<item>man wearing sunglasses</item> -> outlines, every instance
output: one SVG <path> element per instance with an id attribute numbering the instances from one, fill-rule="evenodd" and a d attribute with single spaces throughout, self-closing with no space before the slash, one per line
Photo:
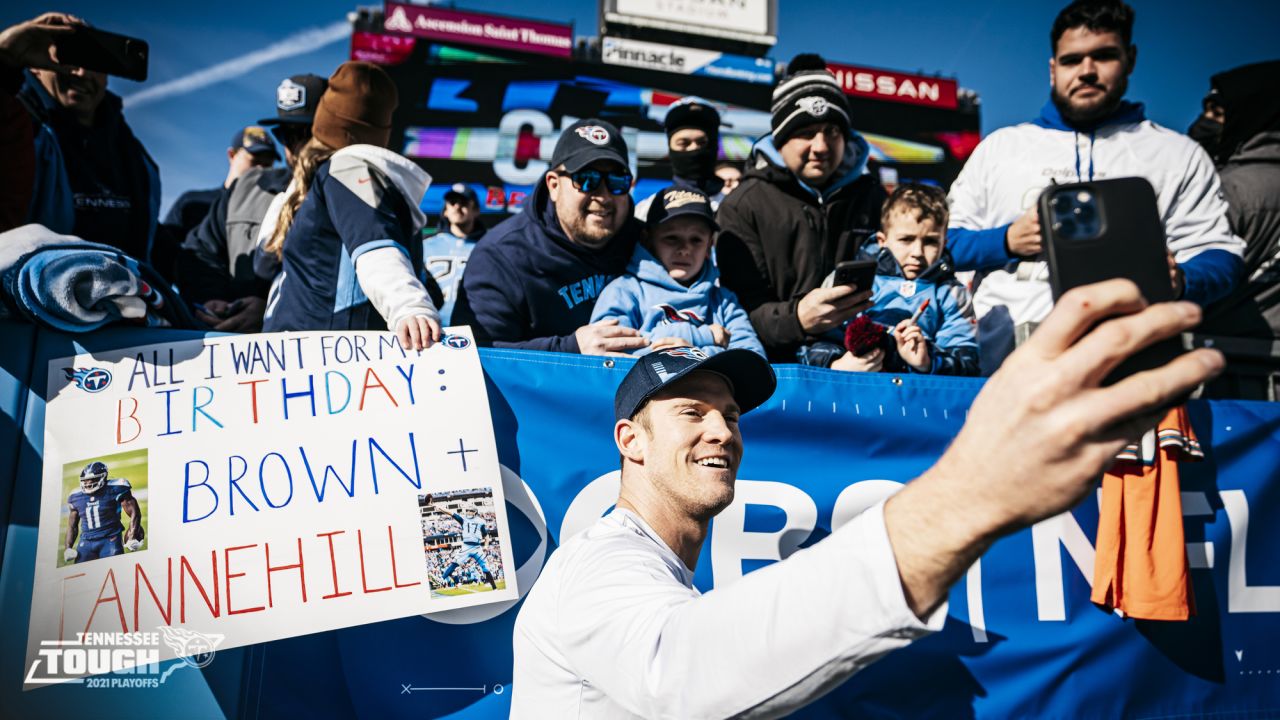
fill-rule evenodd
<path id="1" fill-rule="evenodd" d="M 253 252 L 261 223 L 272 200 L 289 186 L 295 158 L 311 136 L 311 125 L 316 107 L 327 86 L 327 79 L 314 75 L 296 75 L 282 80 L 276 91 L 277 117 L 260 119 L 258 124 L 268 128 L 284 150 L 286 167 L 250 170 L 230 184 L 215 200 L 203 222 L 187 235 L 178 257 L 178 282 L 186 298 L 198 304 L 197 316 L 216 330 L 231 332 L 255 332 L 261 329 L 266 293 L 272 279 L 279 269 L 278 262 L 270 263 L 255 273 Z"/>
<path id="2" fill-rule="evenodd" d="M 600 355 L 628 352 L 648 345 L 637 330 L 618 326 L 616 320 L 589 323 L 595 300 L 606 285 L 624 272 L 643 228 L 634 220 L 627 146 L 617 128 L 604 120 L 585 119 L 566 128 L 557 142 L 548 171 L 524 205 L 522 212 L 493 228 L 471 253 L 450 324 L 470 325 L 481 345 Z"/>

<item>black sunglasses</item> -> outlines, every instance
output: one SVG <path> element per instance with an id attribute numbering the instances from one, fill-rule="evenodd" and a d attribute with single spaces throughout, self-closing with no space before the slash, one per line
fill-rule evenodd
<path id="1" fill-rule="evenodd" d="M 622 195 L 630 191 L 633 179 L 630 173 L 603 172 L 593 169 L 584 169 L 571 173 L 556 171 L 557 175 L 570 178 L 573 184 L 580 192 L 587 193 L 593 192 L 603 181 L 609 193 L 613 195 Z"/>

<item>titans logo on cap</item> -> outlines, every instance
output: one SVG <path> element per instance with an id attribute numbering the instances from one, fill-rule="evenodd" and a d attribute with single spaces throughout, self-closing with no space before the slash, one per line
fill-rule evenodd
<path id="1" fill-rule="evenodd" d="M 608 132 L 605 128 L 595 125 L 589 125 L 576 128 L 576 132 L 579 136 L 596 145 L 601 146 L 605 145 L 611 140 Z"/>
<path id="2" fill-rule="evenodd" d="M 801 98 L 796 101 L 796 106 L 813 116 L 821 116 L 827 111 L 828 103 L 825 98 L 818 96 L 810 96 Z"/>
<path id="3" fill-rule="evenodd" d="M 690 347 L 678 347 L 660 351 L 660 353 L 668 356 L 696 361 L 706 360 L 709 356 L 698 348 Z"/>
<path id="4" fill-rule="evenodd" d="M 285 111 L 296 110 L 306 105 L 306 88 L 286 78 L 277 88 L 277 106 L 279 110 Z"/>

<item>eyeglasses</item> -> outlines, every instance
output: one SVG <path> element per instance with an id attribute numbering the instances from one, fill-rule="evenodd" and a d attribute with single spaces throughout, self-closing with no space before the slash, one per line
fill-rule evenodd
<path id="1" fill-rule="evenodd" d="M 570 178 L 575 188 L 584 193 L 593 192 L 603 181 L 609 193 L 613 195 L 623 195 L 630 190 L 633 179 L 629 173 L 621 173 L 603 172 L 593 169 L 585 169 L 572 173 L 567 173 L 556 171 L 557 175 Z"/>

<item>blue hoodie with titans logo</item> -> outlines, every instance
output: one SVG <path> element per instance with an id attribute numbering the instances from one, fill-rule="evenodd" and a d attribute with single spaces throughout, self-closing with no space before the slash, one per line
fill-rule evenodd
<path id="1" fill-rule="evenodd" d="M 596 304 L 592 321 L 617 318 L 620 325 L 641 330 L 649 342 L 668 337 L 679 338 L 711 355 L 727 349 L 716 345 L 710 326 L 717 323 L 730 332 L 728 348 L 745 348 L 765 357 L 765 352 L 745 310 L 733 292 L 719 285 L 719 272 L 708 255 L 698 276 L 688 287 L 678 282 L 652 253 L 642 245 L 636 248 L 626 274 L 608 285 Z M 641 355 L 651 353 L 651 348 L 642 348 L 630 354 Z"/>
<path id="2" fill-rule="evenodd" d="M 591 249 L 573 243 L 563 232 L 544 181 L 540 178 L 521 213 L 495 226 L 476 244 L 465 269 L 450 325 L 470 325 L 479 344 L 488 346 L 579 353 L 575 331 L 590 322 L 596 299 L 609 283 L 624 272 L 643 229 L 630 217 L 602 249 Z"/>

